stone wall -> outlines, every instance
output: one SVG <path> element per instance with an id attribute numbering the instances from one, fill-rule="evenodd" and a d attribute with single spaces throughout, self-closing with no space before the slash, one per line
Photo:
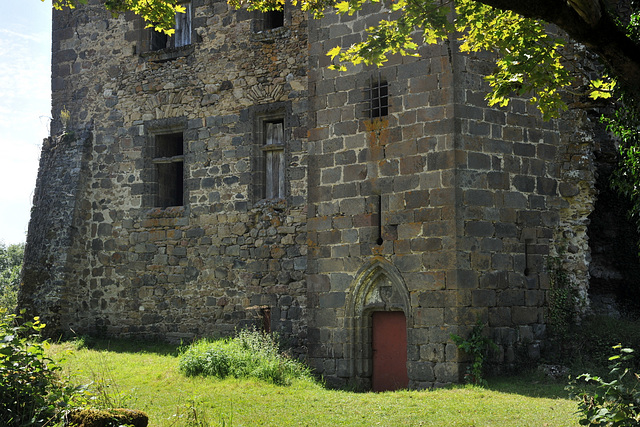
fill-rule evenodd
<path id="1" fill-rule="evenodd" d="M 59 330 L 65 322 L 64 318 L 69 306 L 69 297 L 72 290 L 66 285 L 73 280 L 72 251 L 80 237 L 77 228 L 79 207 L 84 204 L 81 199 L 87 180 L 85 165 L 91 149 L 92 135 L 88 132 L 81 132 L 77 134 L 66 134 L 60 137 L 44 139 L 33 203 L 25 252 L 22 282 L 18 296 L 18 306 L 27 309 L 26 317 L 40 316 L 46 320 L 50 330 Z"/>
<path id="2" fill-rule="evenodd" d="M 54 281 L 51 287 L 68 290 L 56 325 L 61 333 L 99 333 L 122 336 L 159 337 L 175 341 L 201 336 L 225 335 L 246 324 L 262 325 L 266 315 L 270 318 L 270 328 L 280 332 L 303 352 L 306 329 L 306 287 L 307 91 L 306 18 L 298 9 L 285 13 L 286 28 L 256 33 L 252 28 L 253 13 L 233 10 L 224 2 L 193 1 L 193 43 L 186 47 L 148 52 L 148 30 L 133 14 L 112 19 L 96 1 L 72 11 L 54 12 L 53 114 L 57 117 L 64 107 L 71 113 L 70 129 L 88 129 L 94 139 L 85 139 L 85 158 L 72 169 L 86 178 L 69 183 L 65 175 L 59 179 L 74 187 L 72 205 L 64 207 L 77 218 L 72 229 L 68 223 L 57 225 L 61 236 L 73 229 L 78 238 L 65 246 L 52 239 L 29 245 L 49 254 L 60 250 L 60 258 L 50 263 L 71 273 Z M 262 155 L 254 130 L 259 116 L 276 111 L 285 115 L 286 160 L 286 198 L 275 201 L 261 200 L 257 191 L 261 178 L 255 160 Z M 169 131 L 180 131 L 184 136 L 185 205 L 163 209 L 153 206 L 153 135 Z M 61 194 L 44 188 L 53 172 L 42 167 L 39 193 L 59 202 Z M 34 212 L 32 228 L 44 228 L 50 220 L 44 211 Z M 48 278 L 42 276 L 31 286 L 49 292 Z M 23 305 L 36 304 L 36 295 L 23 294 Z M 60 159 L 60 168 L 72 167 L 71 159 Z M 42 162 L 56 160 L 45 150 Z M 62 123 L 54 123 L 54 132 L 61 131 Z M 53 304 L 53 297 L 41 306 Z M 76 158 L 84 153 L 76 148 Z"/>
<path id="3" fill-rule="evenodd" d="M 576 112 L 546 123 L 524 98 L 514 98 L 508 108 L 489 108 L 484 98 L 493 57 L 459 55 L 450 42 L 421 47 L 421 58 L 392 57 L 383 67 L 350 66 L 346 72 L 328 70 L 327 50 L 360 41 L 365 28 L 388 14 L 376 3 L 351 16 L 328 15 L 310 23 L 299 9 L 286 9 L 284 27 L 264 30 L 261 17 L 245 10 L 234 11 L 223 1 L 193 0 L 191 45 L 150 51 L 150 32 L 133 14 L 111 19 L 96 0 L 73 11 L 54 12 L 53 113 L 57 120 L 64 109 L 70 111 L 70 123 L 53 122 L 53 134 L 67 133 L 45 145 L 29 234 L 21 305 L 44 317 L 56 334 L 83 333 L 176 340 L 232 334 L 235 328 L 253 325 L 280 332 L 329 384 L 370 386 L 373 371 L 372 320 L 374 312 L 399 311 L 406 317 L 408 386 L 419 389 L 459 381 L 468 361 L 449 338 L 452 333 L 466 336 L 478 319 L 490 327 L 486 330 L 500 346 L 495 359 L 501 366 L 517 364 L 517 354 L 538 358 L 545 332 L 548 288 L 547 257 L 564 251 L 572 279 L 585 296 L 589 278 L 589 248 L 586 229 L 594 198 L 594 128 L 585 115 Z M 275 119 L 284 126 L 284 198 L 265 199 L 265 153 L 263 124 Z M 165 208 L 158 205 L 162 164 L 177 162 L 183 167 L 181 202 Z M 180 154 L 158 155 L 158 149 L 168 137 L 181 141 Z M 372 89 L 387 91 L 375 101 L 386 110 L 372 113 Z"/>
<path id="4" fill-rule="evenodd" d="M 592 208 L 594 199 L 591 131 L 582 114 L 569 114 L 564 119 L 545 122 L 525 98 L 514 98 L 506 109 L 489 108 L 484 98 L 489 88 L 483 78 L 492 68 L 492 55 L 462 56 L 447 44 L 421 47 L 421 59 L 392 57 L 379 71 L 373 67 L 350 67 L 340 74 L 323 68 L 329 64 L 324 52 L 337 45 L 347 45 L 360 39 L 364 22 L 373 22 L 385 15 L 375 5 L 354 16 L 329 16 L 320 24 L 310 23 L 312 75 L 309 83 L 316 126 L 310 131 L 309 254 L 309 298 L 314 317 L 309 330 L 311 365 L 337 385 L 352 382 L 368 388 L 371 378 L 371 314 L 376 311 L 404 311 L 408 330 L 407 364 L 410 387 L 430 387 L 461 379 L 465 360 L 450 340 L 451 332 L 466 336 L 478 319 L 489 325 L 489 333 L 500 348 L 495 360 L 503 366 L 518 364 L 517 355 L 538 359 L 546 330 L 547 291 L 549 286 L 546 258 L 571 241 L 571 255 L 566 259 L 576 283 L 585 295 L 588 284 L 589 247 L 586 236 L 587 214 Z M 378 72 L 389 83 L 389 117 L 371 120 L 364 114 L 369 78 Z"/>

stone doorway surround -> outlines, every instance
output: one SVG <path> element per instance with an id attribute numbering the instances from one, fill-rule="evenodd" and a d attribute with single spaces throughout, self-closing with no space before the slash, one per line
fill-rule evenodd
<path id="1" fill-rule="evenodd" d="M 372 365 L 372 313 L 382 311 L 403 311 L 406 317 L 407 331 L 413 327 L 413 318 L 411 310 L 409 293 L 405 282 L 397 268 L 383 257 L 373 257 L 359 269 L 349 289 L 346 303 L 345 318 L 345 329 L 348 335 L 348 341 L 346 355 L 350 377 L 358 387 L 371 389 Z"/>

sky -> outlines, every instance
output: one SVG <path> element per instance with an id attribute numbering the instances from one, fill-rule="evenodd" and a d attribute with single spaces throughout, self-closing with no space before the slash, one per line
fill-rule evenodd
<path id="1" fill-rule="evenodd" d="M 42 141 L 49 134 L 50 109 L 50 56 L 51 34 L 51 1 L 29 0 L 3 1 L 0 17 L 0 218 L 0 241 L 8 245 L 26 241 L 26 234 L 36 179 Z"/>

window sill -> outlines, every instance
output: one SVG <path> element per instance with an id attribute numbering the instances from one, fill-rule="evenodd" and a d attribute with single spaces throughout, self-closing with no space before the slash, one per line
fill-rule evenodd
<path id="1" fill-rule="evenodd" d="M 279 198 L 277 199 L 264 199 L 260 200 L 254 204 L 254 207 L 259 209 L 262 208 L 272 208 L 276 210 L 283 210 L 287 208 L 287 202 L 285 198 Z"/>
<path id="2" fill-rule="evenodd" d="M 171 206 L 165 208 L 157 207 L 149 209 L 145 212 L 145 218 L 177 218 L 186 217 L 189 215 L 188 210 L 185 206 Z"/>
<path id="3" fill-rule="evenodd" d="M 282 26 L 274 29 L 261 31 L 252 33 L 251 37 L 252 41 L 259 42 L 268 43 L 272 43 L 276 40 L 286 38 L 290 36 L 290 28 Z"/>
<path id="4" fill-rule="evenodd" d="M 176 48 L 170 48 L 154 51 L 149 51 L 141 53 L 141 57 L 149 61 L 154 62 L 165 62 L 173 60 L 178 58 L 187 56 L 193 53 L 195 49 L 193 44 L 188 45 Z"/>

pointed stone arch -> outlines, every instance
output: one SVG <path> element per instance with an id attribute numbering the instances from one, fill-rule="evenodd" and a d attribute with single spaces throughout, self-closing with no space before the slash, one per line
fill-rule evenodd
<path id="1" fill-rule="evenodd" d="M 369 388 L 371 384 L 372 363 L 371 336 L 372 313 L 376 311 L 402 311 L 405 315 L 408 329 L 412 328 L 413 320 L 408 289 L 401 274 L 395 266 L 382 257 L 375 257 L 362 266 L 356 275 L 349 289 L 345 307 L 345 329 L 348 334 L 348 342 L 346 352 L 348 367 L 351 379 L 359 386 Z"/>

